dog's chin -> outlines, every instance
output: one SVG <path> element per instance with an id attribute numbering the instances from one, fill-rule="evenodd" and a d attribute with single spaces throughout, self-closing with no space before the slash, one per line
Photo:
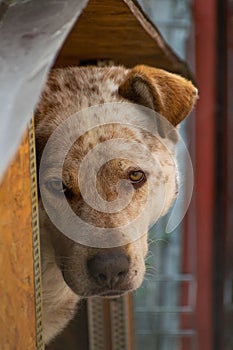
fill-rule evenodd
<path id="1" fill-rule="evenodd" d="M 88 293 L 84 293 L 83 298 L 90 298 L 94 297 L 105 298 L 113 299 L 118 298 L 130 292 L 129 290 L 120 291 L 118 290 L 112 290 L 98 291 L 92 290 L 94 291 L 88 291 Z"/>
<path id="2" fill-rule="evenodd" d="M 105 298 L 118 298 L 130 292 L 129 290 L 125 291 L 111 290 L 107 290 L 109 291 L 101 292 L 103 293 L 93 294 L 93 296 Z"/>

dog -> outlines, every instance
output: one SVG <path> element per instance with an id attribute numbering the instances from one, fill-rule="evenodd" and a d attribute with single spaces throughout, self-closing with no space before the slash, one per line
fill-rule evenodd
<path id="1" fill-rule="evenodd" d="M 116 113 L 124 125 L 112 121 L 88 129 L 86 124 L 82 134 L 71 146 L 65 158 L 62 168 L 62 182 L 58 182 L 56 165 L 73 129 L 82 129 L 87 117 L 79 116 L 62 138 L 56 145 L 51 142 L 52 156 L 41 172 L 40 190 L 47 202 L 47 209 L 41 197 L 39 199 L 39 211 L 42 263 L 42 273 L 44 340 L 46 345 L 63 330 L 74 315 L 77 303 L 82 299 L 94 296 L 115 297 L 136 289 L 141 285 L 145 272 L 144 260 L 147 254 L 147 231 L 153 220 L 157 206 L 163 202 L 163 206 L 156 218 L 166 214 L 177 196 L 177 172 L 174 160 L 177 140 L 177 126 L 191 111 L 198 97 L 198 91 L 191 82 L 180 76 L 155 68 L 139 65 L 129 69 L 122 67 L 75 67 L 52 70 L 35 111 L 35 125 L 38 169 L 48 141 L 58 128 L 73 115 L 92 108 L 98 107 L 94 115 L 97 120 L 101 117 L 103 121 Z M 101 198 L 108 203 L 114 202 L 118 197 L 117 183 L 124 179 L 120 193 L 132 193 L 131 202 L 122 210 L 110 213 L 93 208 L 91 203 L 86 203 L 77 177 L 82 159 L 99 144 L 106 143 L 105 152 L 110 152 L 112 140 L 117 140 L 117 148 L 121 148 L 121 142 L 133 142 L 130 147 L 135 148 L 140 164 L 121 153 L 118 159 L 113 157 L 98 168 L 96 186 Z M 104 247 L 94 244 L 84 244 L 63 233 L 47 213 L 51 209 L 62 226 L 63 220 L 72 221 L 60 208 L 62 202 L 67 202 L 73 213 L 95 228 L 115 229 L 114 236 L 119 237 L 119 242 L 108 245 L 108 241 L 111 237 L 107 230 L 104 234 Z M 124 225 L 140 215 L 146 205 L 150 195 L 150 203 L 141 222 L 140 234 L 134 239 L 124 240 Z M 124 124 L 127 113 L 117 110 L 126 103 L 135 109 L 135 120 L 139 120 L 140 127 L 134 125 L 134 120 Z M 145 144 L 148 152 L 160 162 L 159 167 L 153 164 L 153 160 L 148 161 L 146 154 L 139 150 Z M 168 127 L 163 121 L 156 123 L 148 111 L 159 113 L 172 127 Z M 88 192 L 92 193 L 92 184 L 87 181 L 92 170 L 90 166 L 85 176 L 87 182 Z M 77 224 L 76 230 L 77 236 L 85 234 L 84 229 Z M 158 137 L 152 136 L 150 132 L 154 127 Z M 161 187 L 166 189 L 166 195 L 162 197 Z M 145 109 L 137 110 L 138 105 Z M 137 231 L 136 224 L 133 230 Z M 151 174 L 154 170 L 154 178 Z"/>

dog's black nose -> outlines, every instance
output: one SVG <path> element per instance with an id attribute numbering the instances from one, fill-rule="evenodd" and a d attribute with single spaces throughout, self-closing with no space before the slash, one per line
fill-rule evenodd
<path id="1" fill-rule="evenodd" d="M 120 285 L 124 280 L 125 277 L 129 270 L 129 264 L 130 266 L 129 260 L 127 256 L 123 254 L 111 254 L 101 253 L 98 254 L 87 262 L 88 269 L 91 275 L 100 286 L 104 287 L 108 287 L 109 289 L 113 289 Z"/>

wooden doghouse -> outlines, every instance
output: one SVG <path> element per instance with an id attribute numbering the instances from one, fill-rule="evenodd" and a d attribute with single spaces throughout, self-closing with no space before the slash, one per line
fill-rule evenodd
<path id="1" fill-rule="evenodd" d="M 33 125 L 30 129 L 3 180 L 0 187 L 0 233 L 0 328 L 1 332 L 0 345 L 1 350 L 18 349 L 43 349 L 40 301 L 41 296 L 38 229 L 35 163 Z M 137 64 L 145 64 L 162 68 L 182 75 L 192 80 L 191 73 L 186 63 L 179 58 L 164 40 L 158 30 L 145 14 L 137 2 L 132 0 L 90 0 L 68 36 L 55 62 L 56 67 L 93 64 L 103 65 L 115 63 L 131 67 Z M 114 332 L 114 327 L 120 328 L 113 322 L 112 315 L 117 314 L 120 319 L 125 311 L 128 317 L 130 313 L 130 297 L 123 297 L 117 308 L 108 302 L 101 302 L 102 305 L 89 305 L 89 312 L 95 324 L 93 314 L 103 308 L 105 314 L 104 321 L 104 328 L 99 332 L 103 332 L 105 340 L 101 349 L 112 350 L 112 342 L 119 343 L 119 349 L 132 349 L 133 345 L 130 336 L 132 324 L 129 317 L 124 320 L 124 333 Z M 91 339 L 91 348 L 95 350 L 98 339 L 98 334 Z M 69 350 L 74 349 L 68 346 Z"/>

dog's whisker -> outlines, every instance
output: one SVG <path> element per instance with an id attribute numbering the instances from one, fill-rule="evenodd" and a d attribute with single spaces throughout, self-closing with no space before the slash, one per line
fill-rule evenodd
<path id="1" fill-rule="evenodd" d="M 149 250 L 147 255 L 145 259 L 145 263 L 146 262 L 152 258 L 154 257 L 154 253 L 153 252 Z"/>
<path id="2" fill-rule="evenodd" d="M 163 243 L 168 244 L 169 242 L 169 241 L 163 238 L 157 238 L 154 243 L 158 245 L 159 244 L 165 244 Z"/>
<path id="3" fill-rule="evenodd" d="M 159 273 L 157 269 L 148 269 L 147 271 L 146 269 L 146 274 L 149 275 L 149 274 L 152 275 L 158 275 Z"/>
<path id="4" fill-rule="evenodd" d="M 154 238 L 155 239 L 150 238 L 149 240 L 148 238 L 148 246 L 152 245 L 156 243 L 156 239 Z"/>
<path id="5" fill-rule="evenodd" d="M 153 278 L 157 276 L 159 274 L 147 272 L 145 276 L 150 277 L 150 278 L 153 277 Z"/>

